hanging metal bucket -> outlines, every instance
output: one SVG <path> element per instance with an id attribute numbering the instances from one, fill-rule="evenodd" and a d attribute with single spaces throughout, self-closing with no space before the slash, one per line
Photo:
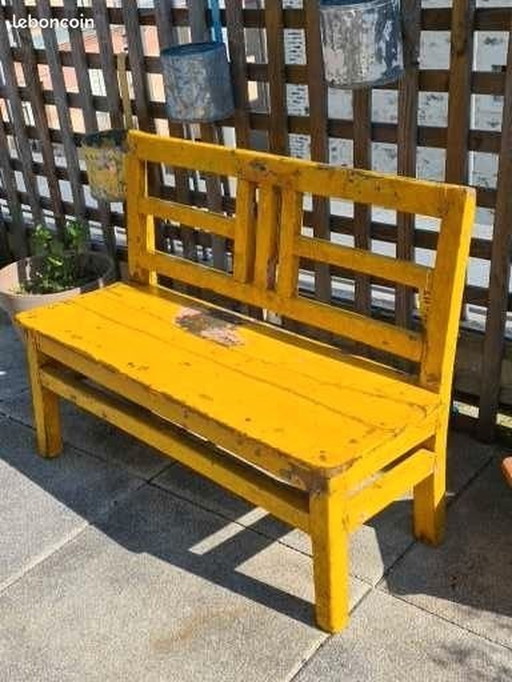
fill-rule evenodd
<path id="1" fill-rule="evenodd" d="M 91 193 L 96 199 L 112 202 L 124 201 L 126 193 L 126 175 L 125 171 L 126 145 L 126 130 L 110 130 L 102 132 L 89 134 L 83 137 L 82 152 L 86 166 Z"/>
<path id="2" fill-rule="evenodd" d="M 233 113 L 234 107 L 229 65 L 224 42 L 213 42 L 195 43 L 170 47 L 161 51 L 161 60 L 166 94 L 168 115 L 171 120 L 188 123 L 212 122 L 226 118 Z"/>
<path id="3" fill-rule="evenodd" d="M 400 0 L 321 0 L 319 8 L 320 14 L 322 41 L 326 80 L 331 87 L 351 89 L 363 87 L 369 87 L 397 80 L 404 71 Z"/>
<path id="4" fill-rule="evenodd" d="M 118 80 L 122 97 L 123 115 L 126 129 L 114 129 L 86 134 L 83 139 L 81 147 L 81 154 L 85 162 L 91 194 L 98 200 L 110 202 L 124 201 L 126 197 L 126 177 L 127 131 L 133 127 L 133 119 L 126 69 L 127 53 L 118 53 L 117 58 Z"/>

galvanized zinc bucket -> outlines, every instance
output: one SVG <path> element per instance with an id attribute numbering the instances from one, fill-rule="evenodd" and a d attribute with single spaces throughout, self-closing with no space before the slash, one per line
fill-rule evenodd
<path id="1" fill-rule="evenodd" d="M 331 87 L 351 89 L 378 85 L 397 80 L 404 71 L 400 0 L 321 0 L 319 8 L 320 14 L 322 41 L 326 80 Z"/>
<path id="2" fill-rule="evenodd" d="M 99 200 L 110 202 L 124 201 L 126 197 L 126 170 L 125 166 L 127 149 L 126 143 L 127 131 L 133 127 L 133 119 L 126 70 L 126 53 L 119 53 L 117 57 L 118 77 L 122 98 L 124 118 L 126 129 L 113 129 L 100 132 L 90 133 L 84 136 L 81 148 L 82 157 L 85 161 L 90 189 L 92 196 Z"/>
<path id="3" fill-rule="evenodd" d="M 223 42 L 211 41 L 212 42 L 194 43 L 170 47 L 161 51 L 161 60 L 166 94 L 168 115 L 171 120 L 187 123 L 212 122 L 226 118 L 233 113 L 234 107 L 229 65 L 225 46 Z"/>

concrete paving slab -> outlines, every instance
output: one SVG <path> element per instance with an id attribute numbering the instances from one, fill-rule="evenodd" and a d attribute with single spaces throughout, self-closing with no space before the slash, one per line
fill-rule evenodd
<path id="1" fill-rule="evenodd" d="M 21 391 L 26 390 L 28 385 L 25 364 L 25 353 L 23 345 L 10 324 L 6 324 L 4 317 L 2 322 L 0 318 L 0 401 L 7 398 L 17 395 Z"/>
<path id="2" fill-rule="evenodd" d="M 25 571 L 85 527 L 90 520 L 105 512 L 108 508 L 141 485 L 141 481 L 119 468 L 113 467 L 68 447 L 59 459 L 45 460 L 35 455 L 33 431 L 8 419 L 0 418 L 0 533 L 0 589 L 19 577 Z"/>
<path id="3" fill-rule="evenodd" d="M 139 441 L 111 425 L 79 409 L 75 405 L 63 400 L 61 404 L 62 430 L 64 441 L 103 460 L 120 464 L 133 474 L 147 481 L 164 470 L 173 463 L 169 458 L 162 455 L 155 450 L 146 446 Z M 33 423 L 30 391 L 25 391 L 0 402 L 0 412 L 30 427 Z"/>
<path id="4" fill-rule="evenodd" d="M 288 679 L 327 636 L 312 625 L 312 582 L 310 561 L 302 554 L 153 487 L 145 485 L 124 503 L 45 561 L 0 596 L 0 656 L 5 677 L 11 682 L 40 679 L 46 682 L 132 680 L 149 682 L 158 680 L 244 682 L 277 682 Z M 358 601 L 369 587 L 358 581 L 352 581 L 352 602 Z"/>
<path id="5" fill-rule="evenodd" d="M 511 648 L 510 656 L 512 661 L 512 492 L 505 482 L 499 469 L 499 462 L 497 457 L 450 508 L 447 521 L 447 533 L 445 543 L 437 548 L 431 548 L 419 543 L 400 561 L 383 582 L 390 591 L 430 612 L 488 638 Z"/>
<path id="6" fill-rule="evenodd" d="M 312 554 L 309 536 L 278 521 L 260 509 L 256 509 L 242 500 L 178 464 L 157 477 L 154 483 L 197 504 L 252 528 L 255 531 L 276 539 L 285 544 L 307 554 Z M 351 540 L 351 571 L 353 575 L 375 585 L 381 579 L 385 572 L 405 551 L 414 541 L 411 530 L 411 509 L 410 496 L 405 496 L 403 500 L 393 504 L 354 533 Z M 493 455 L 494 449 L 477 443 L 464 434 L 454 434 L 450 437 L 448 474 L 450 495 L 456 495 Z"/>
<path id="7" fill-rule="evenodd" d="M 512 658 L 510 651 L 379 591 L 373 591 L 356 610 L 347 629 L 342 633 L 330 639 L 310 660 L 293 682 L 409 682 L 417 680 L 432 682 L 508 682 L 512 677 Z"/>

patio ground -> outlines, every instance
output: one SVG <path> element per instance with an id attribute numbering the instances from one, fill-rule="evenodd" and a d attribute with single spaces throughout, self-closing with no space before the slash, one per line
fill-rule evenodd
<path id="1" fill-rule="evenodd" d="M 22 347 L 11 326 L 0 316 L 0 677 L 7 682 L 129 681 L 311 682 L 350 681 L 506 682 L 512 679 L 512 493 L 499 472 L 500 446 L 484 446 L 462 434 L 451 434 L 449 462 L 450 502 L 446 542 L 435 550 L 414 541 L 410 532 L 410 501 L 405 497 L 354 534 L 351 545 L 352 614 L 349 626 L 342 634 L 330 637 L 315 628 L 312 619 L 312 570 L 308 538 L 255 509 L 107 425 L 64 404 L 65 453 L 54 461 L 36 457 Z"/>

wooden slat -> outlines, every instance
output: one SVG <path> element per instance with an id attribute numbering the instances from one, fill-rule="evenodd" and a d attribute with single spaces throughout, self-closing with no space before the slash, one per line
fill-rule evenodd
<path id="1" fill-rule="evenodd" d="M 255 199 L 256 187 L 252 183 L 242 180 L 238 182 L 236 205 L 236 226 L 234 250 L 234 277 L 237 281 L 244 282 L 250 282 L 253 278 L 256 247 L 256 230 Z"/>
<path id="2" fill-rule="evenodd" d="M 155 132 L 155 127 L 154 120 L 149 111 L 149 102 L 150 98 L 148 89 L 147 76 L 144 67 L 144 49 L 142 44 L 136 0 L 123 0 L 122 6 L 124 23 L 128 48 L 130 70 L 132 78 L 135 99 L 138 124 L 139 129 L 149 132 Z"/>
<path id="3" fill-rule="evenodd" d="M 124 124 L 121 103 L 116 67 L 109 21 L 109 13 L 106 6 L 106 3 L 101 0 L 92 0 L 92 8 L 95 26 L 95 30 L 98 37 L 99 53 L 102 73 L 105 85 L 105 89 L 111 121 L 112 128 L 123 128 Z"/>
<path id="4" fill-rule="evenodd" d="M 176 32 L 174 24 L 173 13 L 170 0 L 156 0 L 155 5 L 155 17 L 159 40 L 160 49 L 174 45 L 177 39 Z M 179 202 L 185 204 L 190 203 L 190 188 L 189 175 L 185 170 L 173 168 L 176 188 L 176 197 Z M 182 226 L 180 232 L 183 245 L 183 250 L 185 257 L 191 260 L 197 260 L 197 245 L 195 232 L 185 226 Z M 168 120 L 170 136 L 183 138 L 185 133 L 183 124 Z M 158 67 L 160 73 L 161 65 L 159 60 Z"/>
<path id="5" fill-rule="evenodd" d="M 52 392 L 74 403 L 79 407 L 107 421 L 130 434 L 137 433 L 138 439 L 174 460 L 178 461 L 232 492 L 240 495 L 253 504 L 261 506 L 282 520 L 306 532 L 309 530 L 308 498 L 305 494 L 275 480 L 212 446 L 207 446 L 204 442 L 147 411 L 86 384 L 58 367 L 47 367 L 41 374 L 42 384 Z"/>
<path id="6" fill-rule="evenodd" d="M 35 222 L 42 222 L 43 216 L 40 204 L 40 195 L 35 176 L 32 169 L 32 155 L 25 127 L 22 103 L 18 90 L 15 69 L 10 49 L 10 44 L 3 6 L 0 5 L 0 58 L 8 99 L 8 110 L 15 137 L 15 142 L 18 152 L 23 164 L 23 176 L 28 195 L 28 202 Z"/>
<path id="7" fill-rule="evenodd" d="M 303 195 L 292 187 L 283 189 L 281 195 L 281 211 L 279 257 L 277 287 L 278 295 L 285 299 L 297 296 L 298 290 L 299 258 L 294 247 L 295 242 L 301 234 L 303 211 Z"/>
<path id="8" fill-rule="evenodd" d="M 71 46 L 73 66 L 75 70 L 77 81 L 80 85 L 79 92 L 84 123 L 86 133 L 93 133 L 98 131 L 98 125 L 96 111 L 93 104 L 93 97 L 84 42 L 84 35 L 82 31 L 70 31 L 69 34 Z M 107 252 L 115 261 L 116 243 L 115 230 L 111 223 L 110 204 L 104 201 L 98 201 L 98 207 L 103 237 Z M 68 19 L 76 18 L 78 12 L 77 3 L 73 0 L 63 0 Z"/>
<path id="9" fill-rule="evenodd" d="M 478 425 L 477 432 L 480 438 L 489 441 L 494 438 L 500 397 L 501 380 L 507 316 L 507 300 L 509 292 L 510 264 L 510 255 L 512 244 L 512 195 L 511 191 L 512 175 L 512 29 L 509 33 L 506 79 L 506 86 L 501 127 L 502 143 L 498 170 L 497 191 L 497 199 L 494 223 L 486 323 L 486 331 L 483 352 L 481 375 L 485 379 L 481 384 Z"/>
<path id="10" fill-rule="evenodd" d="M 422 343 L 419 335 L 376 320 L 367 318 L 351 311 L 338 309 L 322 303 L 301 298 L 283 298 L 283 294 L 270 291 L 261 291 L 250 285 L 235 282 L 232 276 L 217 270 L 187 261 L 181 258 L 158 252 L 134 255 L 133 266 L 135 272 L 157 272 L 168 277 L 203 288 L 209 289 L 222 296 L 233 298 L 245 303 L 267 309 L 320 329 L 340 335 L 416 362 L 420 359 L 422 351 Z M 289 274 L 284 284 L 292 282 L 291 272 Z"/>
<path id="11" fill-rule="evenodd" d="M 35 58 L 32 37 L 32 31 L 28 28 L 20 28 L 17 32 L 22 53 L 22 66 L 35 125 L 39 133 L 39 138 L 43 162 L 48 185 L 49 193 L 57 230 L 62 235 L 64 230 L 65 218 L 60 188 L 56 172 L 56 166 L 53 147 L 50 138 L 48 120 L 42 93 L 40 77 L 37 62 Z M 20 18 L 26 18 L 26 11 L 23 3 L 15 0 L 14 6 Z"/>
<path id="12" fill-rule="evenodd" d="M 65 102 L 66 85 L 59 57 L 58 45 L 54 31 L 42 31 L 53 88 L 56 95 L 56 105 L 60 128 L 62 132 L 64 152 L 69 175 L 69 180 L 75 208 L 75 216 L 82 219 L 85 217 L 85 199 L 83 187 L 80 181 L 80 169 L 78 159 L 77 150 L 73 140 L 73 129 L 70 112 Z M 38 13 L 40 17 L 49 20 L 51 16 L 50 4 L 49 0 L 41 0 L 38 4 Z M 15 4 L 21 9 L 24 3 L 20 0 L 15 0 Z"/>
<path id="13" fill-rule="evenodd" d="M 206 20 L 206 14 L 207 4 L 206 0 L 188 0 L 189 15 L 191 23 L 191 38 L 193 42 L 209 41 L 211 39 Z M 213 211 L 218 212 L 222 212 L 222 189 L 220 179 L 211 174 L 207 174 L 205 180 L 207 192 L 208 208 Z M 227 268 L 226 247 L 225 240 L 221 238 L 213 236 L 211 240 L 213 261 L 214 267 L 225 270 Z M 220 142 L 220 133 L 215 124 L 202 124 L 200 127 L 201 137 L 204 141 L 216 144 Z"/>
<path id="14" fill-rule="evenodd" d="M 327 131 L 328 111 L 328 89 L 325 81 L 320 32 L 319 9 L 317 3 L 305 3 L 305 37 L 310 125 L 311 147 L 311 160 L 329 163 L 329 140 Z M 330 205 L 328 200 L 314 196 L 312 209 L 313 215 L 313 231 L 315 238 L 330 239 L 330 230 L 329 221 Z M 331 277 L 329 267 L 325 265 L 319 264 L 315 267 L 315 293 L 318 299 L 326 302 L 330 300 L 332 292 L 331 287 Z"/>
<path id="15" fill-rule="evenodd" d="M 134 280 L 143 284 L 156 283 L 156 274 L 153 268 L 140 268 L 140 256 L 155 249 L 154 219 L 140 211 L 139 206 L 147 194 L 147 174 L 145 164 L 132 155 L 128 155 L 126 170 L 129 180 L 126 206 L 127 210 L 127 226 L 128 262 L 130 277 Z"/>
<path id="16" fill-rule="evenodd" d="M 357 273 L 378 277 L 384 280 L 419 289 L 426 287 L 429 275 L 432 271 L 430 268 L 410 262 L 401 262 L 393 258 L 359 249 L 347 247 L 308 237 L 300 237 L 295 239 L 294 252 L 300 256 L 339 266 Z"/>
<path id="17" fill-rule="evenodd" d="M 247 59 L 243 19 L 243 8 L 239 0 L 225 0 L 225 11 L 232 79 L 236 110 L 235 115 L 235 123 L 236 143 L 239 148 L 251 148 L 250 138 L 248 81 L 247 76 Z"/>
<path id="18" fill-rule="evenodd" d="M 447 343 L 446 339 L 456 339 L 459 322 L 460 304 L 464 288 L 465 275 L 475 211 L 475 195 L 471 189 L 458 188 L 452 196 L 450 209 L 442 222 L 439 238 L 435 269 L 432 284 L 431 304 L 426 327 L 426 353 L 422 361 L 420 376 L 420 385 L 440 391 L 441 398 L 446 404 L 449 402 L 455 357 L 455 343 Z"/>
<path id="19" fill-rule="evenodd" d="M 403 0 L 401 7 L 404 18 L 404 62 L 407 68 L 399 84 L 398 109 L 397 168 L 399 174 L 411 177 L 416 177 L 418 118 L 419 54 L 421 33 L 420 22 L 421 0 Z M 414 261 L 414 234 L 417 220 L 413 214 L 397 213 L 397 258 Z M 397 287 L 395 310 L 397 324 L 406 327 L 411 325 L 414 303 L 414 293 L 405 287 Z"/>
<path id="20" fill-rule="evenodd" d="M 178 203 L 164 200 L 153 197 L 144 197 L 138 200 L 138 209 L 140 213 L 168 220 L 176 221 L 192 227 L 206 230 L 227 238 L 233 238 L 235 235 L 235 220 L 224 215 L 198 209 Z"/>
<path id="21" fill-rule="evenodd" d="M 10 230 L 11 240 L 11 248 L 15 257 L 18 259 L 25 257 L 28 253 L 22 207 L 17 190 L 16 181 L 9 153 L 9 142 L 5 131 L 4 122 L 0 117 L 0 174 L 1 184 L 4 189 L 3 194 L 7 200 L 8 207 L 13 229 Z"/>
<path id="22" fill-rule="evenodd" d="M 1 212 L 0 213 L 0 267 L 2 267 L 11 261 L 11 251 L 9 246 L 8 231 L 7 225 Z"/>
<path id="23" fill-rule="evenodd" d="M 265 3 L 265 21 L 267 41 L 268 69 L 270 100 L 270 109 L 271 113 L 269 129 L 269 143 L 270 151 L 279 154 L 289 154 L 289 146 L 287 120 L 287 108 L 286 85 L 284 70 L 285 55 L 284 48 L 284 32 L 282 3 L 275 0 L 271 0 Z"/>
<path id="24" fill-rule="evenodd" d="M 421 449 L 387 472 L 378 477 L 376 481 L 350 497 L 348 506 L 349 526 L 351 532 L 355 530 L 380 511 L 399 498 L 407 491 L 412 489 L 416 484 L 425 478 L 432 472 L 434 464 L 434 453 L 427 450 Z"/>
<path id="25" fill-rule="evenodd" d="M 286 185 L 290 174 L 294 175 L 297 191 L 315 193 L 321 196 L 333 196 L 363 203 L 376 203 L 380 206 L 435 217 L 442 217 L 446 212 L 450 195 L 458 190 L 444 184 L 380 174 L 369 171 L 345 169 L 262 153 L 255 154 L 242 150 L 231 150 L 214 145 L 196 144 L 183 140 L 159 139 L 156 145 L 154 137 L 140 132 L 133 132 L 130 137 L 132 149 L 139 157 L 154 162 L 163 162 L 172 157 L 175 165 L 219 174 L 238 175 L 255 182 L 273 182 Z"/>
<path id="26" fill-rule="evenodd" d="M 259 187 L 259 194 L 257 228 L 257 239 L 255 269 L 255 275 L 254 280 L 256 287 L 263 290 L 267 288 L 273 289 L 275 285 L 276 272 L 278 253 L 279 211 L 280 202 L 276 186 L 265 184 Z"/>
<path id="27" fill-rule="evenodd" d="M 448 141 L 445 178 L 447 182 L 462 184 L 468 184 L 468 147 L 467 143 L 471 119 L 471 77 L 473 61 L 473 34 L 475 6 L 475 0 L 454 0 L 452 14 L 450 74 L 448 118 Z"/>
<path id="28" fill-rule="evenodd" d="M 353 164 L 355 168 L 370 169 L 372 164 L 371 153 L 371 125 L 372 95 L 370 89 L 361 89 L 353 92 L 354 143 L 353 141 L 354 159 Z M 371 207 L 365 204 L 354 203 L 354 243 L 356 248 L 371 250 L 370 232 L 371 228 Z M 355 309 L 363 314 L 369 314 L 371 305 L 371 287 L 370 280 L 366 277 L 355 277 Z"/>

